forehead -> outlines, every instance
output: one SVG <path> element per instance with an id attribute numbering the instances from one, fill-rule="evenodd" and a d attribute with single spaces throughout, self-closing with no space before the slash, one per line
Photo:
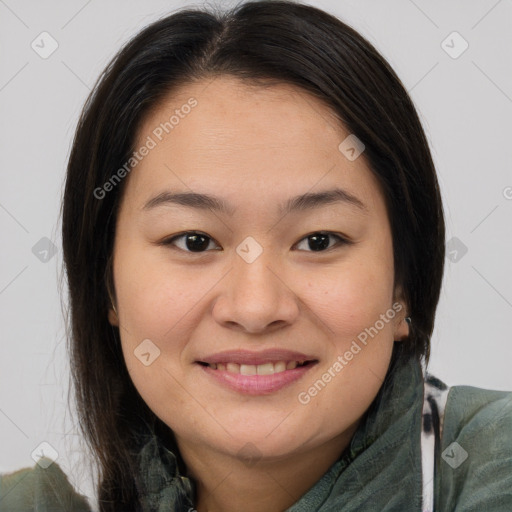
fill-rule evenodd
<path id="1" fill-rule="evenodd" d="M 165 141 L 170 144 L 195 139 L 197 148 L 208 144 L 208 150 L 222 150 L 227 143 L 236 142 L 243 145 L 243 149 L 268 149 L 290 147 L 295 143 L 304 142 L 305 136 L 321 150 L 325 145 L 319 143 L 329 130 L 338 139 L 342 134 L 343 130 L 333 111 L 326 106 L 318 99 L 292 85 L 280 83 L 270 84 L 263 86 L 224 76 L 185 84 L 170 93 L 153 107 L 144 120 L 137 132 L 139 143 L 151 132 L 158 138 L 158 127 L 163 128 Z M 228 148 L 232 152 L 237 148 L 234 144 Z M 186 106 L 192 103 L 196 105 L 190 109 Z M 288 128 L 284 131 L 280 130 L 284 126 Z"/>
<path id="2" fill-rule="evenodd" d="M 131 189 L 142 196 L 169 187 L 205 192 L 213 187 L 217 190 L 225 188 L 250 188 L 255 193 L 272 194 L 278 191 L 286 196 L 305 192 L 309 189 L 340 185 L 367 198 L 371 202 L 379 192 L 379 186 L 364 157 L 364 152 L 357 160 L 350 161 L 338 147 L 350 135 L 331 109 L 318 99 L 297 87 L 283 83 L 264 86 L 246 83 L 231 77 L 217 77 L 186 84 L 170 93 L 148 113 L 138 129 L 134 150 L 149 144 L 153 147 L 130 174 Z"/>

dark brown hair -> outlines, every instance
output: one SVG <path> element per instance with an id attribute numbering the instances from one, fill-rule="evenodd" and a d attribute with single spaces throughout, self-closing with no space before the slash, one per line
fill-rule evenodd
<path id="1" fill-rule="evenodd" d="M 365 38 L 340 20 L 316 8 L 289 1 L 260 1 L 243 3 L 228 11 L 181 10 L 150 25 L 123 47 L 101 75 L 85 105 L 77 127 L 68 164 L 62 211 L 62 230 L 64 261 L 69 294 L 69 345 L 76 402 L 81 429 L 98 462 L 100 511 L 138 509 L 134 459 L 141 433 L 152 430 L 179 456 L 171 430 L 149 409 L 133 385 L 124 362 L 118 330 L 109 324 L 107 315 L 110 304 L 108 285 L 113 285 L 111 264 L 116 218 L 125 180 L 99 199 L 95 193 L 130 158 L 138 129 L 147 113 L 175 88 L 199 79 L 225 74 L 256 84 L 283 82 L 301 88 L 327 104 L 349 132 L 355 134 L 365 145 L 364 156 L 383 188 L 392 230 L 396 284 L 401 285 L 412 322 L 409 339 L 395 345 L 390 371 L 398 361 L 428 361 L 430 341 L 442 281 L 445 250 L 445 232 L 442 203 L 434 166 L 423 128 L 407 91 L 383 57 Z"/>

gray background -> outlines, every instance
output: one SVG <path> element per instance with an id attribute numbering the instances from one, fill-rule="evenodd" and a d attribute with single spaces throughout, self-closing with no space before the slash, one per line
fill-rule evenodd
<path id="1" fill-rule="evenodd" d="M 3 332 L 0 347 L 0 473 L 35 464 L 30 454 L 44 440 L 58 451 L 58 462 L 81 492 L 92 495 L 91 476 L 71 414 L 66 409 L 69 376 L 59 295 L 61 252 L 59 233 L 59 207 L 66 161 L 80 108 L 102 69 L 121 46 L 142 27 L 179 7 L 205 4 L 170 1 L 28 1 L 0 0 L 0 105 L 1 167 L 0 218 L 3 251 L 0 272 L 0 324 Z M 511 1 L 329 0 L 308 2 L 340 17 L 367 37 L 393 66 L 413 98 L 429 140 L 443 193 L 447 226 L 450 251 L 433 339 L 430 371 L 450 385 L 462 384 L 512 391 L 510 324 L 512 317 L 512 151 L 512 24 Z M 59 43 L 56 51 L 44 60 L 30 45 L 45 30 Z M 444 50 L 460 53 L 462 41 L 448 36 L 456 30 L 470 46 L 455 59 Z M 55 244 L 56 254 L 42 252 L 49 247 L 45 237 Z M 215 5 L 234 5 L 220 0 Z"/>

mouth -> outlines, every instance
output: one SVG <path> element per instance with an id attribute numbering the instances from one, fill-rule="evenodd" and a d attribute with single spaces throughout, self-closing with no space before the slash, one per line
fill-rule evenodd
<path id="1" fill-rule="evenodd" d="M 257 353 L 246 351 L 229 351 L 202 358 L 196 362 L 213 382 L 221 385 L 242 394 L 257 395 L 263 395 L 273 393 L 297 381 L 319 362 L 316 358 L 304 354 L 283 350 L 268 350 Z"/>
<path id="2" fill-rule="evenodd" d="M 291 361 L 283 361 L 269 362 L 257 365 L 249 364 L 242 364 L 230 362 L 218 363 L 209 363 L 198 361 L 200 365 L 209 367 L 214 370 L 226 371 L 230 373 L 249 376 L 250 375 L 273 375 L 278 373 L 282 373 L 288 370 L 293 370 L 299 367 L 302 367 L 314 364 L 318 362 L 317 360 L 313 360 L 299 361 L 293 360 Z"/>

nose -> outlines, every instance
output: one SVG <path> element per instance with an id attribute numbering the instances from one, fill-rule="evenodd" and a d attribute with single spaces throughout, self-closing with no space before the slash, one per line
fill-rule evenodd
<path id="1" fill-rule="evenodd" d="M 284 271 L 283 266 L 278 265 L 266 250 L 255 261 L 248 263 L 242 258 L 236 255 L 234 259 L 233 267 L 223 280 L 221 291 L 215 302 L 212 313 L 216 321 L 223 326 L 249 333 L 257 333 L 273 331 L 291 324 L 297 319 L 300 310 L 298 298 L 292 289 L 290 274 Z"/>

